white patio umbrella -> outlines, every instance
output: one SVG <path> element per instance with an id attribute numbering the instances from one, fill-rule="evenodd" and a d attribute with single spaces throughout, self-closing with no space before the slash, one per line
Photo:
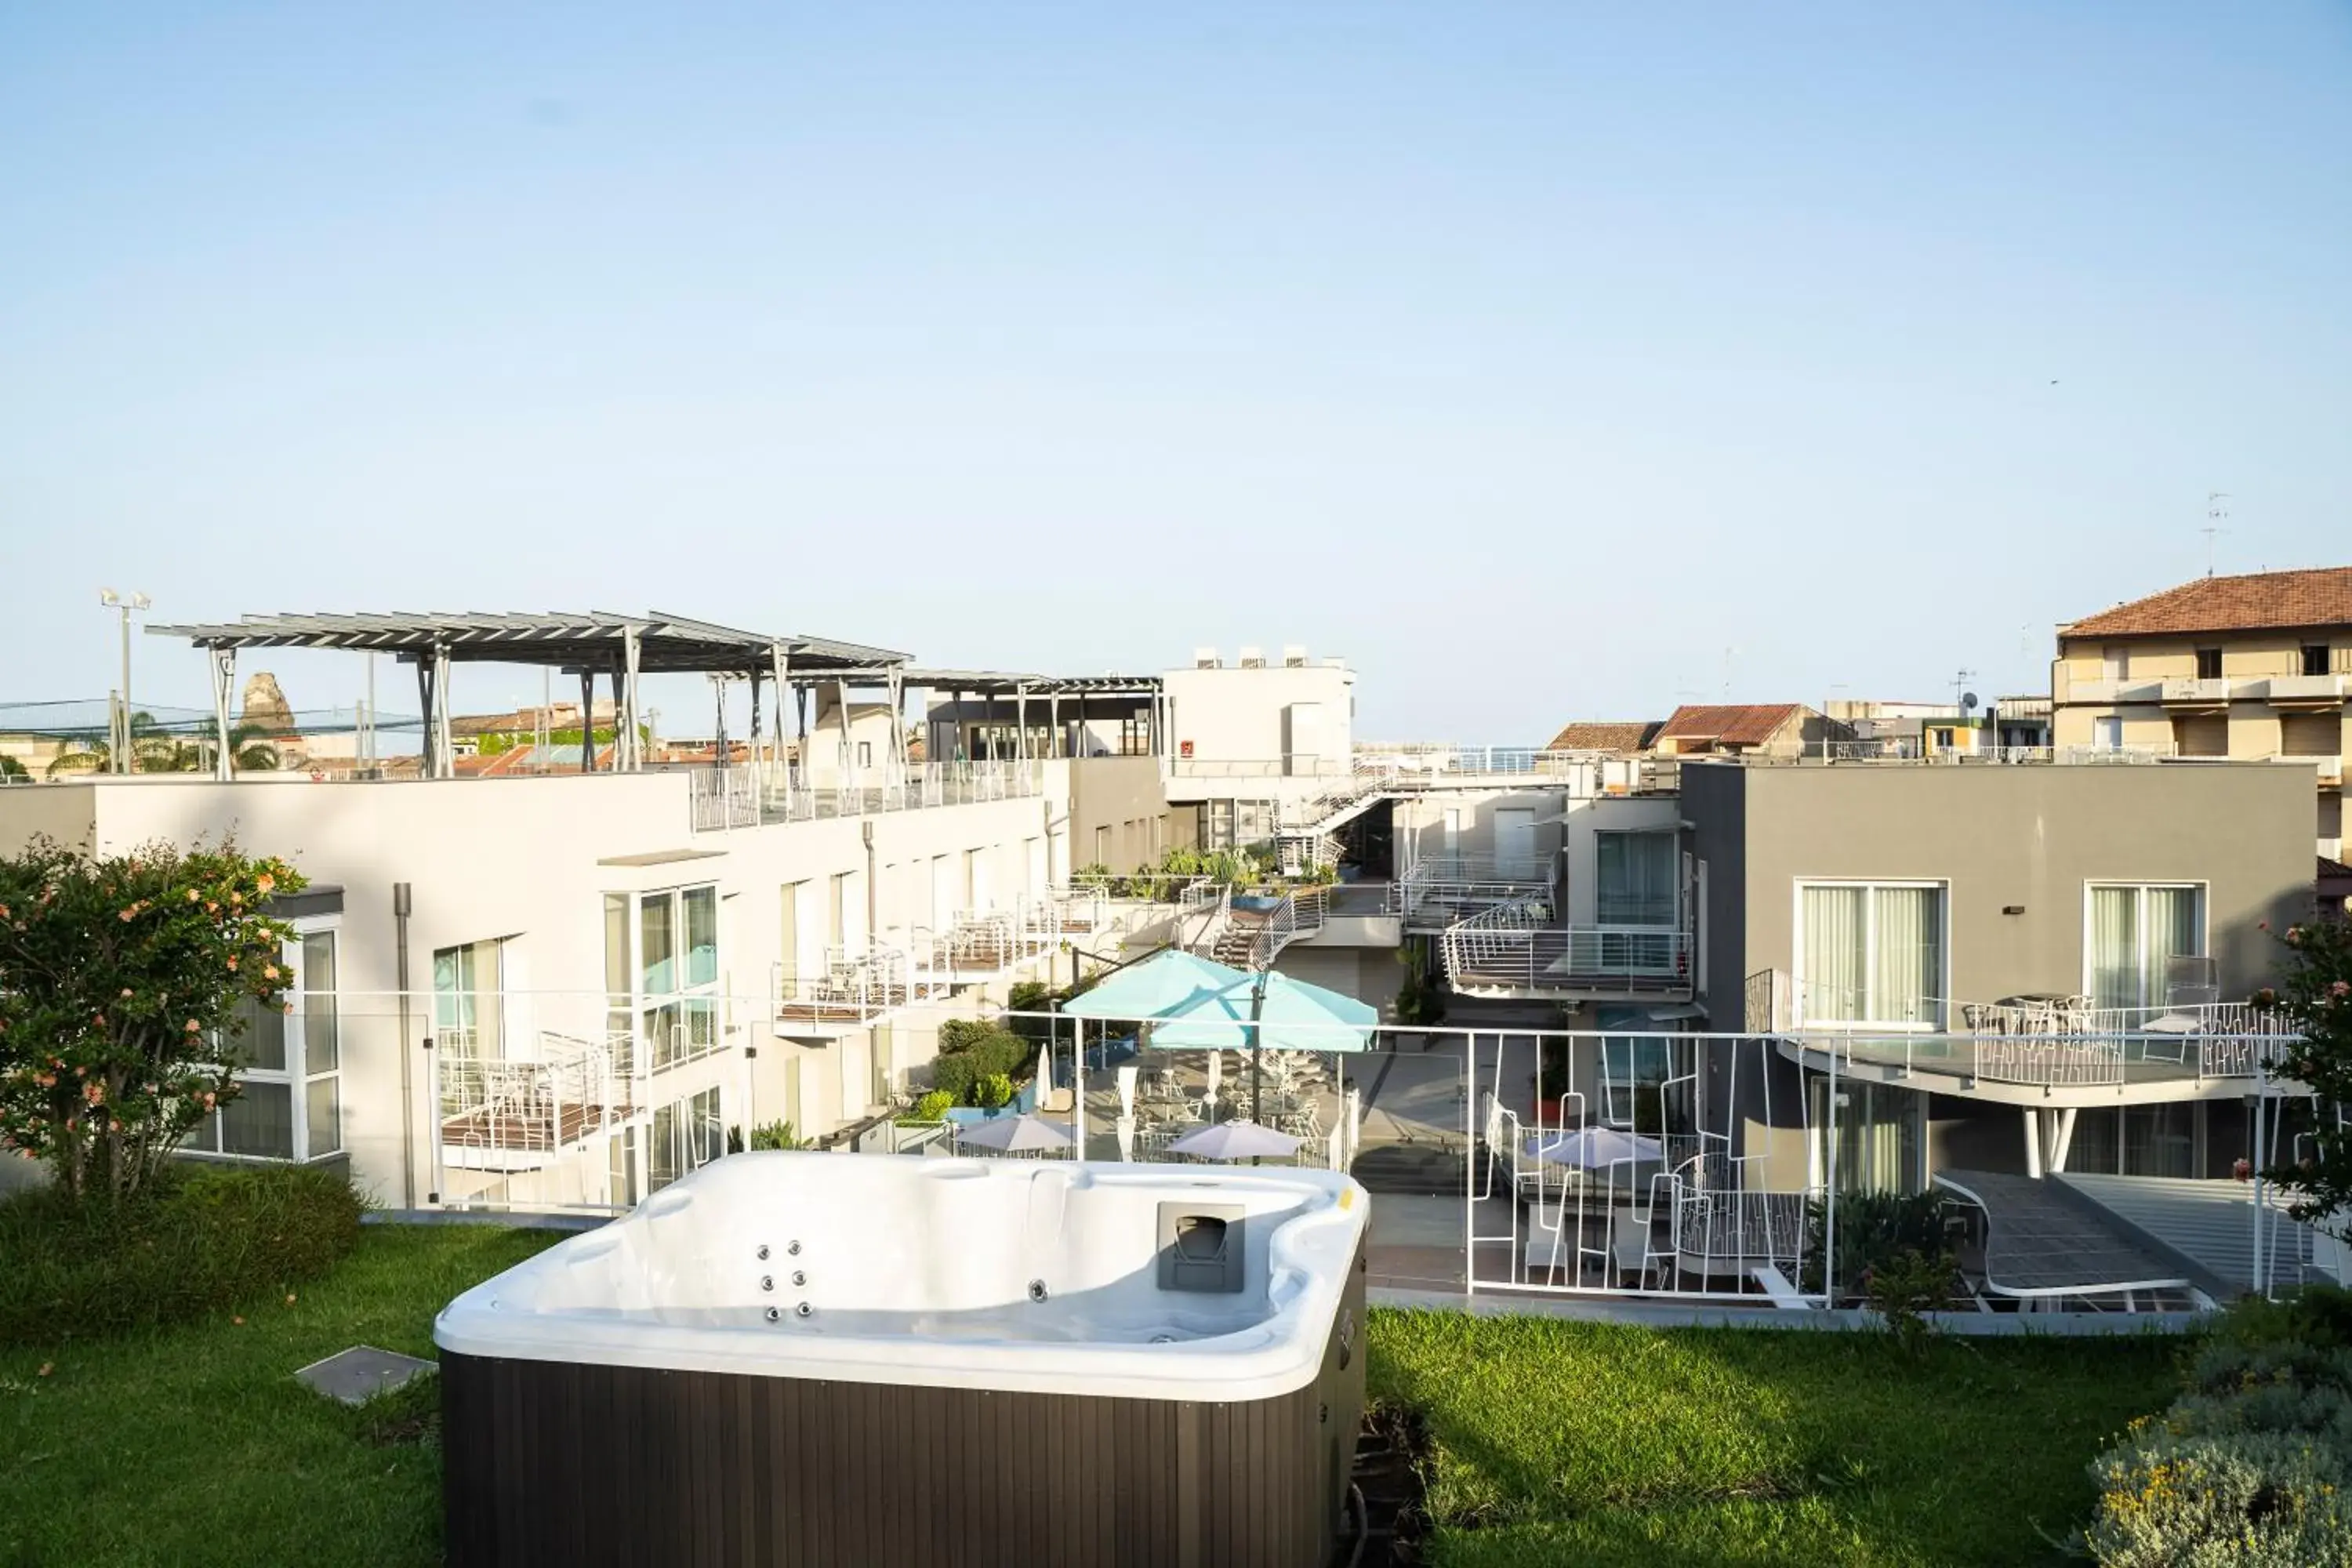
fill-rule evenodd
<path id="1" fill-rule="evenodd" d="M 959 1134 L 958 1145 L 967 1145 L 1014 1152 L 1068 1149 L 1074 1142 L 1071 1133 L 1065 1128 L 1030 1114 L 993 1119 Z"/>
<path id="2" fill-rule="evenodd" d="M 1530 1153 L 1538 1160 L 1584 1170 L 1597 1170 L 1622 1162 L 1657 1161 L 1663 1159 L 1663 1147 L 1658 1140 L 1606 1127 L 1586 1127 L 1546 1140 L 1538 1135 L 1529 1137 Z"/>
<path id="3" fill-rule="evenodd" d="M 1049 1103 L 1054 1093 L 1051 1047 L 1049 1044 L 1041 1044 L 1035 1077 L 1035 1104 L 1043 1108 Z"/>
<path id="4" fill-rule="evenodd" d="M 1173 1141 L 1169 1146 L 1169 1152 L 1220 1160 L 1262 1157 L 1285 1157 L 1294 1154 L 1301 1140 L 1246 1120 L 1234 1120 L 1199 1129 Z"/>

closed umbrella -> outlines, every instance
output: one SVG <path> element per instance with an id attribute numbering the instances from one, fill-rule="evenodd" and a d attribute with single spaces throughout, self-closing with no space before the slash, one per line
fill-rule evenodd
<path id="1" fill-rule="evenodd" d="M 1053 1093 L 1051 1044 L 1041 1045 L 1035 1077 L 1035 1104 L 1045 1108 L 1051 1100 Z"/>
<path id="2" fill-rule="evenodd" d="M 1169 1152 L 1220 1160 L 1294 1155 L 1301 1140 L 1246 1120 L 1236 1120 L 1208 1126 L 1188 1133 L 1169 1144 Z"/>
<path id="3" fill-rule="evenodd" d="M 1069 1131 L 1034 1115 L 1026 1114 L 992 1120 L 959 1134 L 959 1146 L 967 1145 L 1014 1152 L 1067 1150 L 1074 1142 Z"/>

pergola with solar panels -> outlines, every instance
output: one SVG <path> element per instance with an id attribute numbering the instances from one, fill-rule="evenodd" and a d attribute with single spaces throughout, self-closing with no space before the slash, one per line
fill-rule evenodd
<path id="1" fill-rule="evenodd" d="M 451 669 L 460 663 L 520 665 L 559 671 L 578 678 L 583 716 L 593 712 L 597 681 L 608 682 L 616 721 L 613 769 L 630 773 L 645 767 L 639 684 L 646 675 L 695 674 L 747 680 L 751 688 L 751 737 L 756 752 L 762 735 L 761 688 L 802 693 L 825 684 L 837 684 L 845 710 L 850 687 L 887 687 L 895 710 L 903 689 L 904 653 L 827 638 L 748 631 L 655 611 L 640 616 L 610 613 L 384 613 L 249 615 L 229 623 L 150 626 L 150 634 L 185 639 L 210 657 L 216 776 L 229 778 L 233 766 L 229 742 L 237 656 L 247 648 L 335 649 L 390 655 L 415 669 L 424 738 L 423 773 L 428 778 L 450 778 L 454 772 L 449 690 Z M 596 747 L 583 744 L 583 770 L 593 768 Z M 782 742 L 781 697 L 772 734 Z"/>

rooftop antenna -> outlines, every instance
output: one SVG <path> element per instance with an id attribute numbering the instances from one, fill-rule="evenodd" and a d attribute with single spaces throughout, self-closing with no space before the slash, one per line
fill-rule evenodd
<path id="1" fill-rule="evenodd" d="M 1960 709 L 1963 718 L 1976 704 L 1975 695 L 1967 691 L 1968 683 L 1976 678 L 1978 672 L 1962 668 L 1957 671 L 1952 682 L 1955 692 L 1955 706 Z"/>
<path id="2" fill-rule="evenodd" d="M 2227 503 L 2231 498 L 2227 492 L 2210 492 L 2207 500 L 2207 524 L 2200 531 L 2206 536 L 2208 553 L 2208 578 L 2215 575 L 2215 548 L 2218 536 L 2230 531 L 2224 525 L 2230 515 Z"/>

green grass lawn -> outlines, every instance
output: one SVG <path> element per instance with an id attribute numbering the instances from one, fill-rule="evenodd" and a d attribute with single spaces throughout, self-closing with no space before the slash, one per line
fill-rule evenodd
<path id="1" fill-rule="evenodd" d="M 431 1357 L 431 1318 L 452 1295 L 559 1239 L 553 1233 L 453 1226 L 367 1226 L 354 1253 L 327 1279 L 244 1310 L 241 1326 L 225 1312 L 200 1322 L 108 1342 L 0 1352 L 0 1564 L 423 1564 L 439 1561 L 439 1451 L 430 1442 L 382 1442 L 377 1421 L 317 1396 L 290 1377 L 295 1369 L 357 1342 Z"/>
<path id="2" fill-rule="evenodd" d="M 1555 1564 L 2014 1564 L 2063 1561 L 2061 1542 L 2086 1519 L 2095 1498 L 2084 1466 L 2133 1415 L 2162 1408 L 2174 1393 L 2178 1342 L 2161 1339 L 1941 1339 L 1914 1361 L 1883 1335 L 1743 1330 L 1684 1331 L 1420 1312 L 1374 1315 L 1369 1374 L 1372 1394 L 1421 1408 L 1433 1442 L 1431 1510 L 1441 1524 L 1429 1558 L 1448 1568 Z"/>
<path id="3" fill-rule="evenodd" d="M 2133 1415 L 2162 1407 L 2173 1392 L 2170 1341 L 1945 1341 L 1915 1363 L 1873 1335 L 1654 1330 L 1377 1311 L 1370 1322 L 1372 1392 L 1423 1409 L 1436 1445 L 1432 1506 L 1444 1524 L 1433 1553 L 1440 1564 L 2025 1563 L 2047 1559 L 2089 1510 L 2085 1462 Z M 431 1317 L 448 1298 L 555 1240 L 551 1234 L 472 1226 L 368 1226 L 353 1255 L 326 1280 L 243 1311 L 109 1342 L 0 1352 L 0 1564 L 425 1564 L 439 1558 L 438 1448 L 381 1411 L 356 1413 L 317 1397 L 290 1378 L 294 1369 L 355 1342 L 429 1356 Z"/>

